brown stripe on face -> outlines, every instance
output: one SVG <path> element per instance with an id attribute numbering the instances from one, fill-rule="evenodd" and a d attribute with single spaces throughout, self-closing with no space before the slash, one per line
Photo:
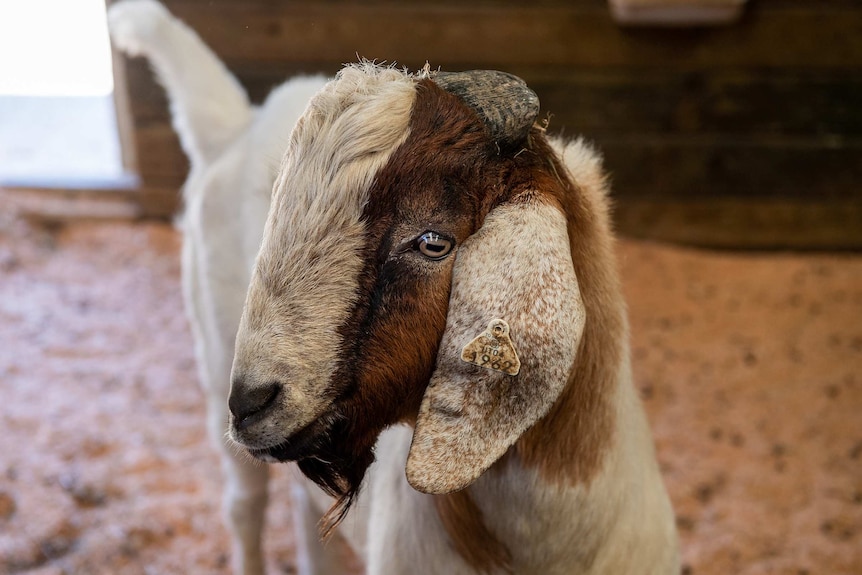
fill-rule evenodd
<path id="1" fill-rule="evenodd" d="M 356 302 L 346 322 L 339 328 L 342 358 L 330 383 L 336 395 L 335 410 L 340 416 L 329 431 L 327 444 L 320 446 L 318 457 L 332 464 L 323 465 L 311 458 L 298 463 L 308 477 L 341 497 L 342 509 L 349 504 L 373 458 L 372 449 L 381 430 L 399 421 L 413 422 L 435 363 L 437 349 L 445 327 L 454 254 L 440 261 L 431 261 L 417 252 L 410 241 L 431 230 L 454 241 L 456 247 L 477 229 L 496 200 L 508 170 L 475 113 L 454 96 L 440 89 L 430 79 L 417 82 L 417 94 L 411 114 L 408 139 L 391 155 L 388 163 L 379 171 L 361 218 L 366 226 L 366 239 L 360 255 L 363 265 L 359 275 Z"/>

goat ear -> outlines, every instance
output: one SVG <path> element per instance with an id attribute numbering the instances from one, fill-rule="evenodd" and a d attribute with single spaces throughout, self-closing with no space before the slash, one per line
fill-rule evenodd
<path id="1" fill-rule="evenodd" d="M 423 398 L 406 466 L 408 482 L 420 492 L 439 494 L 460 490 L 469 485 L 499 459 L 529 427 L 546 414 L 566 385 L 575 360 L 586 317 L 574 271 L 565 216 L 559 208 L 535 198 L 530 200 L 506 203 L 490 211 L 482 227 L 461 246 L 456 254 L 446 328 L 441 341 L 436 367 Z M 517 355 L 520 365 L 513 363 L 510 355 Z"/>

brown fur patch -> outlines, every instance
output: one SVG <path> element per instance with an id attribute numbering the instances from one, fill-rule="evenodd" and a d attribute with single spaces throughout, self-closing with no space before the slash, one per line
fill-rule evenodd
<path id="1" fill-rule="evenodd" d="M 511 553 L 488 529 L 483 519 L 482 513 L 470 495 L 468 488 L 454 493 L 433 496 L 437 512 L 455 550 L 477 571 L 483 573 L 492 573 L 496 567 L 507 573 L 512 573 Z"/>
<path id="2" fill-rule="evenodd" d="M 571 485 L 589 482 L 600 471 L 604 456 L 612 439 L 614 424 L 611 408 L 611 396 L 617 381 L 628 334 L 625 306 L 617 271 L 606 191 L 603 187 L 582 187 L 569 180 L 568 171 L 558 160 L 544 137 L 534 131 L 531 141 L 531 150 L 546 162 L 536 173 L 536 188 L 548 194 L 561 208 L 567 217 L 573 262 L 586 312 L 586 322 L 575 366 L 566 388 L 548 414 L 526 433 L 516 445 L 516 451 L 526 466 L 537 468 L 545 480 Z"/>

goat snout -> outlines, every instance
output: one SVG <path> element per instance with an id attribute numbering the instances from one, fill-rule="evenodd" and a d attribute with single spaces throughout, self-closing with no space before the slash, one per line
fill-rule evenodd
<path id="1" fill-rule="evenodd" d="M 237 430 L 242 431 L 265 417 L 277 403 L 277 398 L 283 386 L 278 382 L 274 382 L 261 386 L 250 387 L 244 386 L 235 381 L 232 387 L 228 403 L 229 409 L 233 417 L 233 425 Z"/>

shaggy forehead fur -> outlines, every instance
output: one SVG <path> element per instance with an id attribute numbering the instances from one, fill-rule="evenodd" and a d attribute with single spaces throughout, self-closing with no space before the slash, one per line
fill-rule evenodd
<path id="1" fill-rule="evenodd" d="M 316 262 L 328 267 L 333 261 L 319 262 L 309 255 L 301 256 L 329 238 L 339 239 L 338 229 L 351 235 L 347 240 L 357 238 L 353 234 L 362 230 L 360 219 L 373 179 L 392 153 L 409 135 L 408 125 L 415 96 L 415 84 L 410 76 L 397 70 L 366 65 L 346 67 L 315 97 L 294 130 L 274 192 L 273 204 L 265 232 L 258 271 L 271 291 L 296 290 L 297 280 L 313 274 Z"/>
<path id="2" fill-rule="evenodd" d="M 361 217 L 374 176 L 409 134 L 408 122 L 415 97 L 415 80 L 401 71 L 366 64 L 345 68 L 312 101 L 295 128 L 274 191 L 274 195 L 241 326 L 234 378 L 244 379 L 249 386 L 266 384 L 261 378 L 289 382 L 283 402 L 288 402 L 294 409 L 268 423 L 251 442 L 265 448 L 274 439 L 301 428 L 315 418 L 326 402 L 326 379 L 336 366 L 340 343 L 336 328 L 345 321 L 356 295 L 357 276 L 362 266 L 359 253 L 366 232 Z"/>

